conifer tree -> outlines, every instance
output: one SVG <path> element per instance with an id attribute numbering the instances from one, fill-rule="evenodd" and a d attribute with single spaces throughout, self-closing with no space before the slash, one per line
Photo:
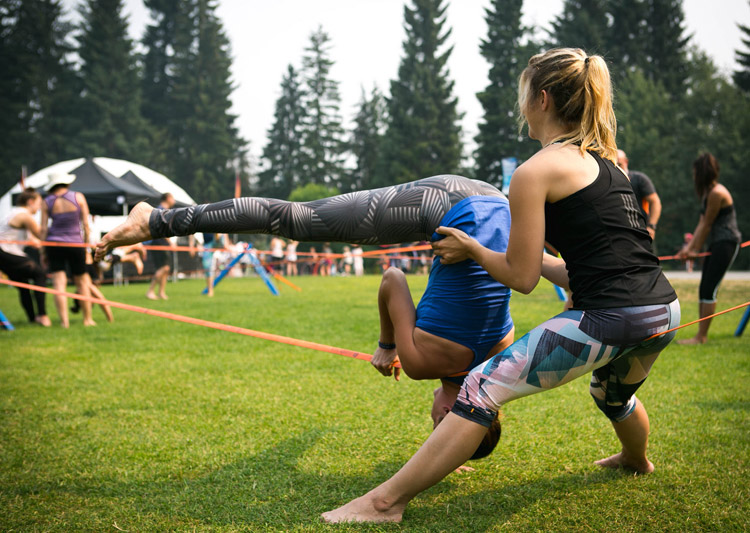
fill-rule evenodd
<path id="1" fill-rule="evenodd" d="M 275 103 L 274 123 L 268 131 L 268 141 L 263 150 L 262 159 L 265 168 L 259 174 L 258 193 L 262 196 L 268 196 L 278 198 L 287 198 L 292 191 L 302 183 L 304 175 L 302 163 L 302 129 L 304 117 L 303 91 L 297 70 L 290 63 L 281 83 L 281 94 Z"/>
<path id="2" fill-rule="evenodd" d="M 403 45 L 404 55 L 399 66 L 398 79 L 390 81 L 391 95 L 388 101 L 388 125 L 383 148 L 383 176 L 379 179 L 388 184 L 401 183 L 433 175 L 457 172 L 462 152 L 460 118 L 457 108 L 457 99 L 453 94 L 454 81 L 450 80 L 446 64 L 453 47 L 444 48 L 450 33 L 450 29 L 444 31 L 447 4 L 440 0 L 414 0 L 404 7 L 404 19 L 407 37 Z"/>
<path id="3" fill-rule="evenodd" d="M 234 123 L 236 117 L 230 112 L 232 87 L 230 70 L 231 62 L 229 41 L 216 14 L 216 4 L 209 0 L 182 0 L 176 20 L 177 28 L 175 33 L 174 76 L 172 90 L 172 115 L 168 123 L 169 144 L 174 147 L 174 179 L 199 201 L 215 201 L 232 195 L 236 167 L 246 167 L 245 141 L 241 139 Z"/>
<path id="4" fill-rule="evenodd" d="M 344 154 L 345 148 L 344 131 L 339 110 L 341 100 L 338 87 L 339 83 L 331 78 L 330 73 L 333 62 L 329 56 L 331 38 L 321 27 L 310 35 L 310 42 L 303 57 L 303 72 L 305 91 L 305 125 L 303 131 L 303 144 L 305 175 L 304 179 L 310 182 L 340 187 L 344 178 Z"/>
<path id="5" fill-rule="evenodd" d="M 608 0 L 565 0 L 562 13 L 552 21 L 552 46 L 581 48 L 590 53 L 598 53 L 606 56 L 608 44 Z"/>
<path id="6" fill-rule="evenodd" d="M 78 83 L 73 67 L 67 56 L 72 49 L 66 38 L 71 28 L 70 22 L 63 20 L 60 0 L 7 0 L 0 4 L 0 70 L 3 74 L 0 78 L 0 125 L 4 134 L 4 141 L 0 145 L 0 160 L 4 161 L 0 173 L 0 186 L 9 186 L 18 181 L 23 164 L 31 171 L 64 158 L 76 156 L 73 142 L 79 129 L 75 121 L 75 108 L 78 103 Z"/>
<path id="7" fill-rule="evenodd" d="M 678 98 L 684 93 L 688 70 L 687 57 L 687 47 L 691 37 L 685 35 L 684 11 L 682 5 L 682 0 L 649 0 L 648 11 L 644 25 L 646 38 L 645 43 L 645 55 L 638 63 L 648 79 L 662 83 L 668 93 Z"/>
<path id="8" fill-rule="evenodd" d="M 132 42 L 128 35 L 128 25 L 123 13 L 123 0 L 88 0 L 81 8 L 82 20 L 78 52 L 81 60 L 82 98 L 83 108 L 82 128 L 78 136 L 84 154 L 91 157 L 100 156 L 138 160 L 148 148 L 148 140 L 145 134 L 146 126 L 140 111 L 140 79 Z"/>
<path id="9" fill-rule="evenodd" d="M 385 128 L 386 108 L 385 99 L 376 86 L 368 96 L 363 88 L 349 144 L 349 149 L 356 159 L 355 167 L 352 171 L 348 190 L 343 188 L 342 192 L 371 189 L 386 185 L 377 181 L 377 171 L 381 154 L 381 146 Z"/>
<path id="10" fill-rule="evenodd" d="M 741 39 L 746 51 L 736 50 L 735 54 L 736 60 L 739 64 L 741 68 L 733 73 L 733 79 L 735 84 L 743 91 L 750 94 L 750 26 L 738 25 L 743 35 Z"/>
<path id="11" fill-rule="evenodd" d="M 151 152 L 144 164 L 170 175 L 174 174 L 174 157 L 175 147 L 170 145 L 168 132 L 170 123 L 174 118 L 174 104 L 173 93 L 175 61 L 174 55 L 181 0 L 144 0 L 145 7 L 149 9 L 152 21 L 146 28 L 141 42 L 146 49 L 142 62 L 142 115 L 149 124 Z"/>
<path id="12" fill-rule="evenodd" d="M 505 157 L 514 157 L 525 159 L 535 151 L 537 146 L 519 133 L 517 101 L 518 93 L 518 78 L 535 49 L 533 45 L 525 44 L 524 40 L 527 30 L 521 26 L 522 0 L 494 0 L 490 8 L 486 9 L 486 18 L 488 26 L 488 37 L 482 40 L 480 47 L 483 57 L 490 63 L 489 82 L 485 90 L 476 95 L 485 111 L 479 125 L 479 132 L 475 139 L 478 147 L 475 153 L 476 167 L 476 177 L 498 186 L 502 186 L 502 176 L 501 159 Z"/>

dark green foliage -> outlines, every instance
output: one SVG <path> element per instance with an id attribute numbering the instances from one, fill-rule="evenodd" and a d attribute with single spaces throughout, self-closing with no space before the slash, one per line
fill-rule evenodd
<path id="1" fill-rule="evenodd" d="M 494 0 L 491 7 L 486 10 L 486 18 L 488 26 L 488 37 L 482 40 L 480 48 L 483 56 L 490 64 L 489 83 L 485 90 L 476 94 L 485 112 L 479 124 L 479 134 L 475 137 L 478 147 L 475 153 L 476 167 L 476 177 L 498 186 L 502 186 L 502 176 L 501 159 L 507 157 L 528 158 L 539 146 L 518 131 L 519 110 L 517 109 L 518 79 L 529 58 L 537 49 L 533 44 L 523 44 L 529 31 L 521 25 L 522 0 Z"/>
<path id="2" fill-rule="evenodd" d="M 453 173 L 458 170 L 462 151 L 457 98 L 453 96 L 454 82 L 449 79 L 446 63 L 453 47 L 444 48 L 451 30 L 444 30 L 446 5 L 443 0 L 415 0 L 403 8 L 407 36 L 403 46 L 404 54 L 398 72 L 398 79 L 391 81 L 391 94 L 388 103 L 388 127 L 383 148 L 383 173 L 378 182 L 385 184 L 402 183 L 438 174 Z"/>
<path id="3" fill-rule="evenodd" d="M 552 21 L 551 46 L 581 48 L 590 53 L 598 53 L 605 56 L 605 49 L 609 41 L 608 34 L 608 0 L 565 0 L 562 13 Z"/>
<path id="4" fill-rule="evenodd" d="M 331 38 L 321 27 L 310 35 L 310 42 L 303 57 L 303 73 L 305 92 L 305 106 L 306 112 L 303 118 L 303 128 L 302 133 L 304 180 L 308 182 L 331 185 L 340 187 L 345 178 L 344 163 L 345 142 L 341 116 L 339 110 L 341 100 L 337 82 L 330 77 L 330 70 L 334 63 L 330 58 Z"/>
<path id="5" fill-rule="evenodd" d="M 19 180 L 22 165 L 26 165 L 30 171 L 56 162 L 60 159 L 78 156 L 71 142 L 80 128 L 75 114 L 78 104 L 78 80 L 68 57 L 72 47 L 66 39 L 72 26 L 62 19 L 62 9 L 59 1 L 5 0 L 0 5 L 0 106 L 3 110 L 0 119 L 4 139 L 0 147 L 0 160 L 3 164 L 0 170 L 0 186 L 3 191 Z"/>
<path id="6" fill-rule="evenodd" d="M 127 34 L 127 20 L 123 17 L 123 0 L 90 0 L 81 8 L 82 20 L 78 51 L 81 61 L 82 100 L 81 117 L 82 126 L 75 141 L 81 152 L 86 157 L 104 156 L 138 161 L 148 146 L 144 132 L 147 126 L 140 113 L 140 89 L 139 72 L 133 52 L 133 44 Z"/>
<path id="7" fill-rule="evenodd" d="M 733 73 L 733 77 L 734 83 L 746 93 L 750 93 L 750 27 L 738 24 L 739 27 L 743 35 L 742 42 L 746 51 L 738 50 L 735 51 L 736 59 L 741 68 Z"/>
<path id="8" fill-rule="evenodd" d="M 302 129 L 305 109 L 303 103 L 304 93 L 299 81 L 298 72 L 290 64 L 281 84 L 281 94 L 276 103 L 273 126 L 268 130 L 268 140 L 262 155 L 266 168 L 259 173 L 258 195 L 278 198 L 287 198 L 294 188 L 304 180 L 304 170 L 302 164 Z"/>
<path id="9" fill-rule="evenodd" d="M 352 190 L 363 190 L 376 188 L 380 185 L 377 180 L 377 171 L 380 158 L 387 111 L 385 99 L 376 86 L 372 91 L 369 98 L 363 88 L 355 123 L 349 144 L 349 149 L 356 159 L 356 166 L 352 171 L 348 188 L 342 189 L 342 193 Z"/>
<path id="10" fill-rule="evenodd" d="M 288 200 L 294 202 L 305 202 L 312 201 L 337 195 L 340 192 L 335 188 L 321 184 L 307 183 L 306 185 L 296 187 L 289 195 Z"/>

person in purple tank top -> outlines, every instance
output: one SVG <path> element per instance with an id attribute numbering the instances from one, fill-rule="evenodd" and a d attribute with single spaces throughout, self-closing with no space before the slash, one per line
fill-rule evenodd
<path id="1" fill-rule="evenodd" d="M 82 193 L 69 190 L 69 186 L 77 177 L 71 174 L 53 173 L 47 186 L 48 195 L 44 200 L 42 215 L 42 226 L 44 234 L 44 240 L 52 242 L 69 243 L 88 243 L 90 230 L 88 222 L 89 209 L 85 198 Z M 46 246 L 44 252 L 54 289 L 64 291 L 67 285 L 67 275 L 66 268 L 70 269 L 78 293 L 86 297 L 90 296 L 91 280 L 85 266 L 85 247 L 52 246 Z M 55 305 L 63 328 L 69 328 L 67 298 L 62 295 L 55 295 Z M 96 325 L 92 318 L 90 301 L 81 301 L 84 327 Z"/>

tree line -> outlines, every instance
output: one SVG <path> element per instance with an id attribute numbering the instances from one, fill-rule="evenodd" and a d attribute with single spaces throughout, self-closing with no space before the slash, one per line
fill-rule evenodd
<path id="1" fill-rule="evenodd" d="M 257 172 L 248 172 L 247 142 L 239 135 L 231 112 L 231 48 L 212 0 L 143 0 L 152 15 L 137 52 L 128 35 L 122 0 L 85 0 L 80 7 L 81 22 L 74 27 L 67 19 L 58 0 L 0 0 L 0 79 L 6 142 L 1 145 L 0 183 L 6 188 L 17 181 L 21 164 L 36 169 L 67 158 L 97 155 L 135 160 L 169 176 L 201 202 L 231 196 L 232 176 L 239 170 L 252 185 L 252 193 L 299 200 L 404 182 L 436 174 L 457 173 L 502 185 L 502 157 L 529 158 L 539 146 L 518 129 L 517 79 L 532 54 L 556 45 L 578 47 L 606 58 L 613 77 L 619 146 L 629 154 L 631 167 L 650 175 L 665 206 L 654 243 L 661 255 L 676 250 L 697 221 L 699 209 L 692 185 L 691 163 L 701 151 L 712 151 L 722 165 L 721 179 L 734 196 L 741 230 L 750 236 L 750 192 L 744 178 L 750 122 L 750 30 L 742 25 L 742 48 L 736 51 L 739 69 L 730 75 L 722 73 L 686 32 L 682 0 L 566 0 L 548 32 L 522 25 L 523 0 L 493 0 L 484 13 L 488 31 L 477 45 L 489 65 L 487 86 L 476 94 L 484 110 L 469 154 L 463 141 L 454 83 L 447 66 L 452 50 L 446 0 L 406 0 L 403 11 L 405 35 L 398 73 L 386 92 L 377 87 L 364 89 L 349 128 L 341 113 L 340 82 L 332 78 L 331 38 L 322 27 L 312 33 L 297 65 L 289 64 L 280 82 L 280 92 Z M 747 268 L 750 258 L 743 252 L 736 265 Z"/>

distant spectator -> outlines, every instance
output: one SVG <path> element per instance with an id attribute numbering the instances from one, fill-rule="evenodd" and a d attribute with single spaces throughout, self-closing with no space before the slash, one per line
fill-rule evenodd
<path id="1" fill-rule="evenodd" d="M 647 229 L 653 241 L 655 235 L 655 231 L 661 214 L 662 208 L 661 201 L 650 178 L 642 172 L 629 170 L 627 154 L 622 150 L 617 150 L 618 165 L 623 169 L 630 180 L 638 205 L 646 220 Z"/>
<path id="2" fill-rule="evenodd" d="M 34 217 L 41 207 L 42 201 L 41 196 L 34 189 L 26 189 L 17 198 L 17 207 L 12 208 L 8 215 L 0 220 L 0 240 L 17 241 L 29 241 L 29 233 L 40 240 L 43 232 Z M 31 280 L 33 284 L 42 287 L 46 286 L 46 272 L 41 265 L 36 262 L 24 252 L 23 245 L 16 243 L 0 243 L 0 271 L 4 272 L 11 281 L 27 283 Z M 29 289 L 18 288 L 21 304 L 30 322 L 35 322 L 47 328 L 51 323 L 46 311 L 46 294 L 41 291 L 34 291 L 33 299 Z M 36 310 L 33 308 L 36 301 Z"/>
<path id="3" fill-rule="evenodd" d="M 741 240 L 741 235 L 739 231 L 732 197 L 726 187 L 718 183 L 720 167 L 715 157 L 709 153 L 703 153 L 693 162 L 693 178 L 696 192 L 702 203 L 701 215 L 693 237 L 677 254 L 682 259 L 688 259 L 696 256 L 707 241 L 709 255 L 704 259 L 699 290 L 699 317 L 704 318 L 715 313 L 718 290 L 723 277 L 738 253 Z M 679 344 L 701 344 L 706 342 L 711 319 L 699 322 L 696 336 L 678 341 Z"/>
<path id="4" fill-rule="evenodd" d="M 269 266 L 276 272 L 280 272 L 283 271 L 284 253 L 285 243 L 283 239 L 274 236 L 270 241 L 271 255 L 271 262 Z"/>
<path id="5" fill-rule="evenodd" d="M 171 252 L 167 250 L 151 250 L 150 253 L 154 263 L 156 270 L 152 278 L 146 294 L 147 299 L 156 300 L 159 298 L 167 300 L 166 289 L 166 285 L 171 269 L 171 263 L 172 259 Z M 160 203 L 155 209 L 171 209 L 175 204 L 175 200 L 172 194 L 167 192 L 161 195 Z M 158 246 L 174 246 L 171 240 L 164 238 L 161 238 L 152 240 L 146 244 Z M 158 298 L 155 292 L 158 285 Z"/>
<path id="6" fill-rule="evenodd" d="M 363 255 L 363 250 L 361 246 L 355 245 L 352 251 L 354 272 L 355 276 L 361 276 L 364 274 Z"/>
<path id="7" fill-rule="evenodd" d="M 298 261 L 297 251 L 297 247 L 299 242 L 295 240 L 291 240 L 286 248 L 286 276 L 297 276 L 298 274 L 297 259 Z"/>
<path id="8" fill-rule="evenodd" d="M 69 190 L 69 185 L 76 179 L 76 175 L 57 173 L 51 175 L 47 188 L 48 194 L 42 207 L 42 222 L 43 240 L 68 244 L 81 244 L 89 242 L 89 208 L 83 193 Z M 65 246 L 46 246 L 44 251 L 54 287 L 57 291 L 65 292 L 67 285 L 67 270 L 69 267 L 79 294 L 87 298 L 90 296 L 91 278 L 86 270 L 85 247 Z M 69 328 L 67 297 L 57 293 L 54 298 L 56 307 L 63 328 Z M 81 306 L 84 326 L 95 326 L 91 312 L 91 302 L 82 299 Z"/>

